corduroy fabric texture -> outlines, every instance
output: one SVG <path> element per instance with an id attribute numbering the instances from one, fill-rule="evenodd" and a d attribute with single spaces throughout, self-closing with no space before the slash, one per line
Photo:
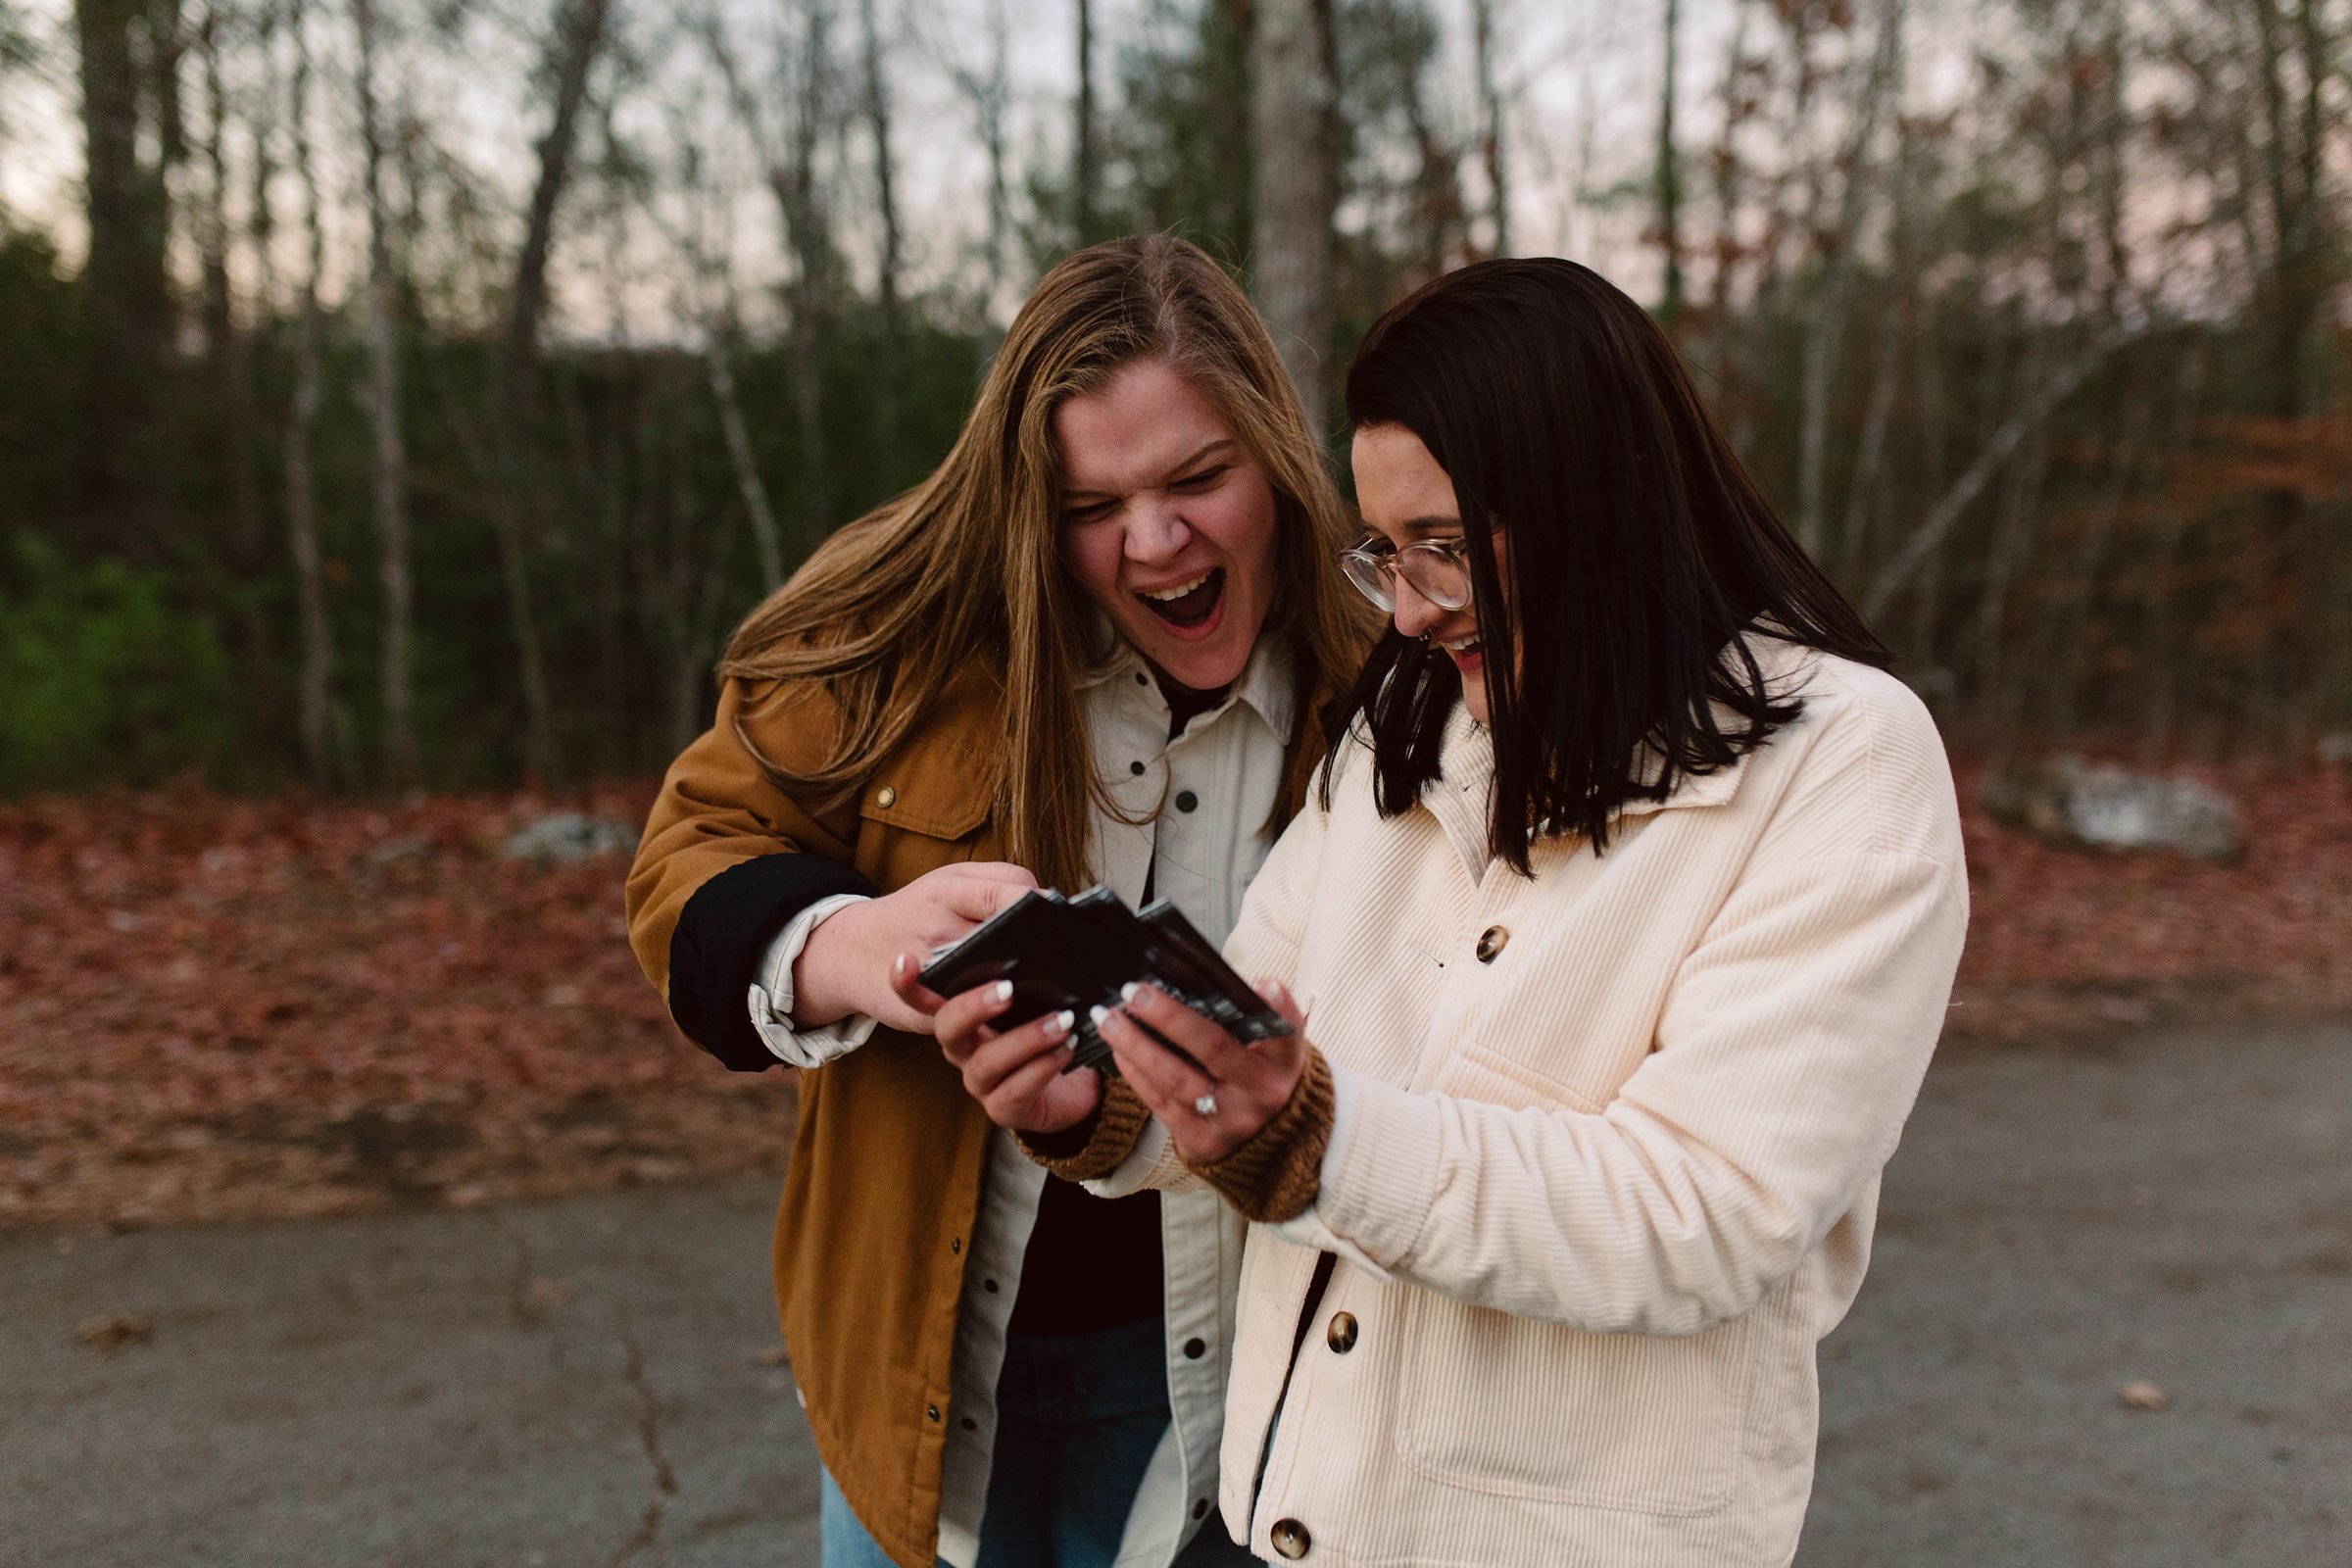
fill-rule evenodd
<path id="1" fill-rule="evenodd" d="M 1332 1070 L 1322 1053 L 1310 1045 L 1306 1050 L 1306 1065 L 1287 1103 L 1254 1135 L 1220 1160 L 1190 1166 L 1245 1217 L 1256 1223 L 1280 1223 L 1303 1213 L 1316 1200 L 1320 1168 L 1332 1131 L 1335 1098 Z"/>
<path id="2" fill-rule="evenodd" d="M 1491 737 L 1456 710 L 1441 777 L 1407 812 L 1380 814 L 1363 747 L 1344 749 L 1330 808 L 1303 810 L 1254 883 L 1225 956 L 1244 976 L 1289 986 L 1333 1072 L 1338 1106 L 1314 1202 L 1294 1220 L 1250 1229 L 1227 1407 L 1221 1506 L 1261 1559 L 1310 1539 L 1308 1562 L 1352 1568 L 1775 1568 L 1793 1558 L 1809 1494 L 1818 1422 L 1817 1344 L 1845 1314 L 1867 1267 L 1880 1178 L 1933 1054 L 1965 932 L 1968 899 L 1957 805 L 1940 743 L 1923 704 L 1887 673 L 1765 642 L 1756 651 L 1778 688 L 1802 694 L 1804 714 L 1735 765 L 1625 809 L 1605 856 L 1581 841 L 1544 840 L 1523 878 L 1488 853 Z M 1097 1191 L 1193 1180 L 1153 1129 Z M 1320 1254 L 1340 1260 L 1303 1323 Z"/>

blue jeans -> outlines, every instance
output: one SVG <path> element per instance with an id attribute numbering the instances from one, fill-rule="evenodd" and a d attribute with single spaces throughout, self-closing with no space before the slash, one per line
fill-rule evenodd
<path id="1" fill-rule="evenodd" d="M 1114 1561 L 1136 1491 L 1169 1423 L 1162 1323 L 1154 1320 L 1083 1335 L 1016 1338 L 1009 1342 L 998 1389 L 998 1420 L 977 1568 L 1106 1568 Z M 857 1519 L 829 1474 L 823 1478 L 819 1514 L 824 1568 L 890 1568 L 890 1562 Z M 1177 1560 L 1181 1568 L 1211 1568 L 1253 1562 L 1246 1550 L 1227 1541 L 1222 1523 L 1211 1517 Z"/>

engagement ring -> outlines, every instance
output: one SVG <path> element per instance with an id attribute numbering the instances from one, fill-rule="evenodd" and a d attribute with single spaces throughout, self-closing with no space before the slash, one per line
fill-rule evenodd
<path id="1" fill-rule="evenodd" d="M 1203 1118 L 1211 1118 L 1217 1113 L 1218 1103 L 1213 1093 L 1200 1095 L 1192 1104 L 1196 1114 Z"/>

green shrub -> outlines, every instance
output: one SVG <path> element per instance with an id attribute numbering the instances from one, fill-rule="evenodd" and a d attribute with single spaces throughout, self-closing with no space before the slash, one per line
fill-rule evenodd
<path id="1" fill-rule="evenodd" d="M 163 575 L 109 559 L 76 564 L 53 544 L 29 533 L 19 533 L 0 557 L 0 796 L 45 789 L 87 789 L 98 783 L 153 783 L 178 774 L 212 772 L 234 746 L 237 706 L 228 682 L 228 662 L 212 624 L 172 604 Z"/>

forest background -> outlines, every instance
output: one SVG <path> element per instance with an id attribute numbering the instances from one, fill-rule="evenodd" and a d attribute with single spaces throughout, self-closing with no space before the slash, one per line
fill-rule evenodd
<path id="1" fill-rule="evenodd" d="M 1968 983 L 2002 988 L 1997 1033 L 2033 1028 L 2035 986 L 2120 1019 L 2249 977 L 2303 997 L 2351 995 L 2352 434 L 2345 282 L 2352 158 L 2352 0 L 0 0 L 0 1219 L 333 1207 L 369 1183 L 436 1193 L 527 1190 L 557 1144 L 650 1174 L 778 1154 L 766 1102 L 714 1100 L 614 938 L 617 863 L 533 872 L 501 847 L 557 804 L 632 819 L 664 760 L 709 719 L 711 662 L 729 627 L 831 529 L 919 478 L 947 448 L 1010 311 L 1042 269 L 1079 241 L 1160 226 L 1197 238 L 1250 286 L 1336 447 L 1335 372 L 1376 312 L 1410 284 L 1480 256 L 1551 251 L 1592 262 L 1656 311 L 1788 523 L 1880 625 L 1963 757 L 1980 910 Z M 2065 749 L 2199 775 L 2238 802 L 2247 848 L 2230 866 L 2061 856 L 1978 810 L 1977 784 Z"/>

